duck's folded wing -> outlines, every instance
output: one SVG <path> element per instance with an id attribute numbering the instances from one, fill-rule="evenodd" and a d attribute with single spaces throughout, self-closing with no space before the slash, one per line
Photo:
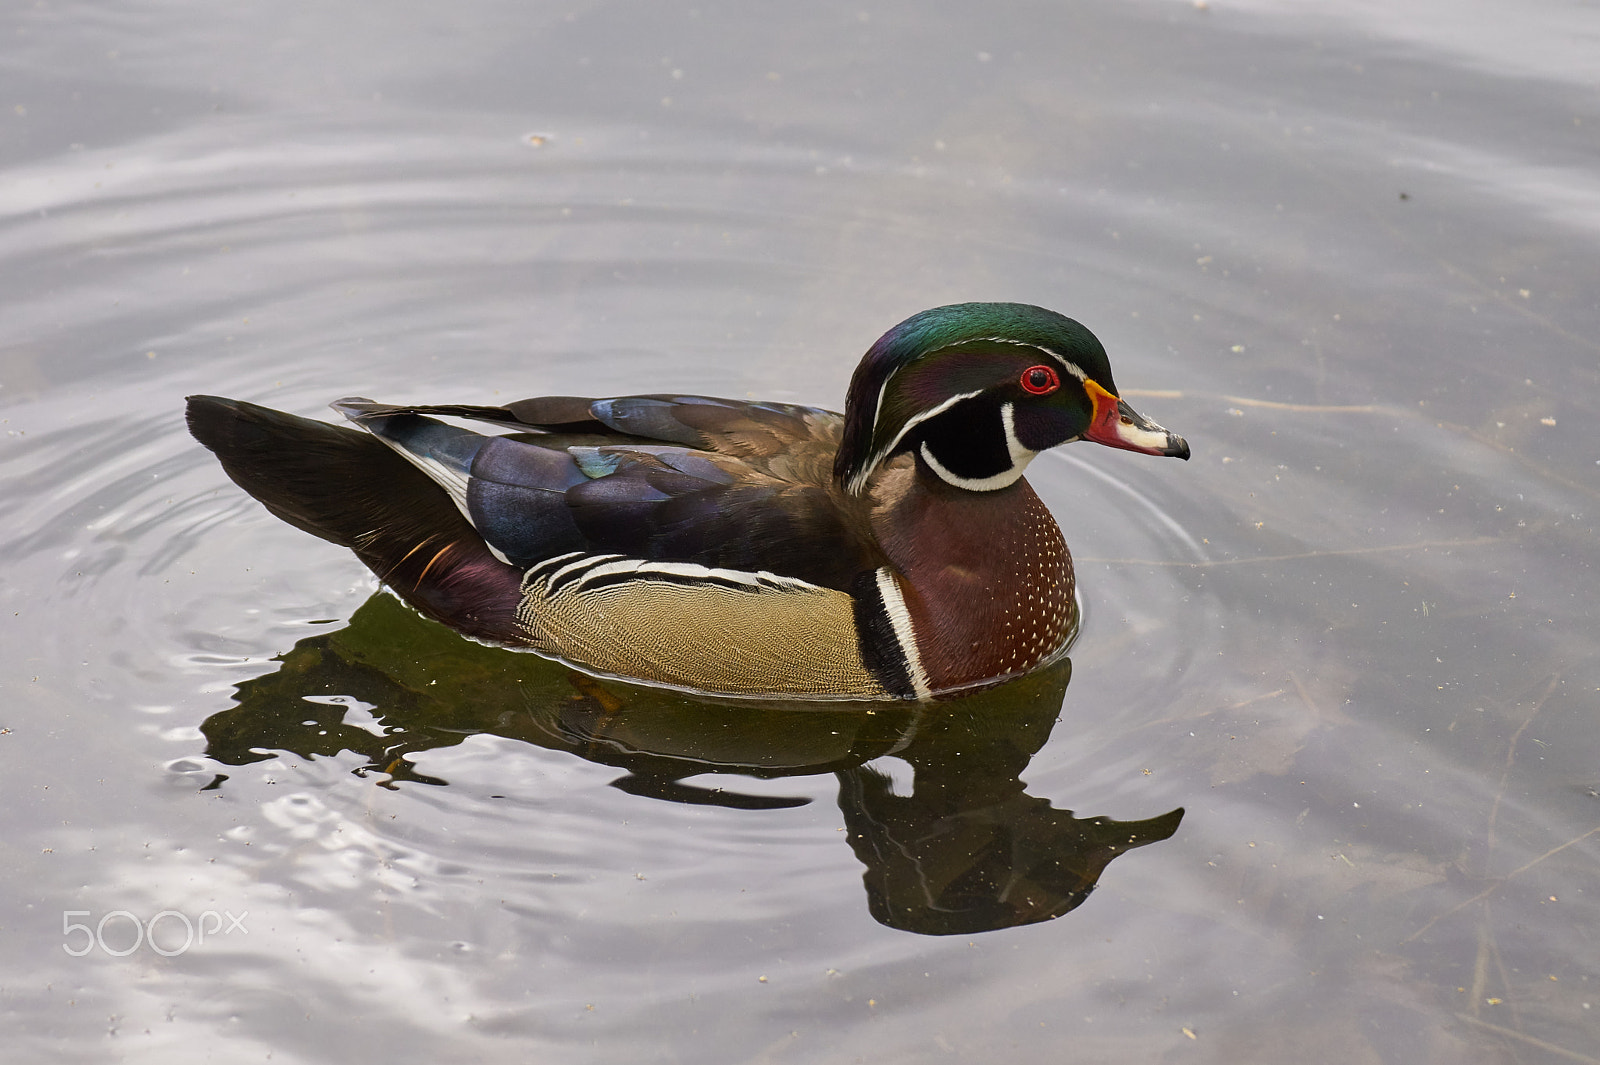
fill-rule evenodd
<path id="1" fill-rule="evenodd" d="M 580 397 L 546 397 L 499 406 L 455 404 L 383 404 L 361 397 L 348 397 L 329 404 L 336 410 L 355 421 L 401 415 L 449 417 L 486 422 L 530 432 L 607 432 L 607 428 L 590 413 L 589 407 L 596 400 Z"/>
<path id="2" fill-rule="evenodd" d="M 391 408 L 363 401 L 341 401 L 338 407 L 441 485 L 497 555 L 522 567 L 571 551 L 696 564 L 718 569 L 773 573 L 844 591 L 861 572 L 882 563 L 863 525 L 844 508 L 830 482 L 826 449 L 802 441 L 780 457 L 750 458 L 670 444 L 578 444 L 562 433 L 527 439 L 477 434 L 415 413 L 418 408 Z"/>
<path id="3" fill-rule="evenodd" d="M 736 457 L 657 444 L 568 448 L 576 463 L 592 479 L 568 490 L 565 497 L 577 526 L 598 549 L 637 558 L 691 562 L 720 569 L 773 573 L 840 590 L 849 590 L 857 575 L 882 563 L 864 528 L 858 528 L 826 485 L 786 479 Z"/>
<path id="4" fill-rule="evenodd" d="M 644 395 L 599 399 L 576 397 L 539 397 L 496 406 L 452 405 L 387 405 L 356 397 L 334 402 L 333 407 L 354 420 L 405 414 L 478 420 L 524 431 L 541 433 L 617 435 L 634 441 L 667 443 L 760 461 L 779 459 L 795 452 L 815 449 L 831 463 L 842 431 L 842 416 L 830 411 L 799 405 L 751 402 L 700 396 Z"/>

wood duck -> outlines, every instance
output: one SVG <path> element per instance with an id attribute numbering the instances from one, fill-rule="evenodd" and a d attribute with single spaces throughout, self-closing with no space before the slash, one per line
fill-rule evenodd
<path id="1" fill-rule="evenodd" d="M 968 302 L 923 311 L 889 330 L 867 352 L 851 380 L 844 416 L 812 407 L 676 395 L 535 398 L 499 406 L 392 406 L 352 397 L 332 404 L 365 433 L 218 397 L 190 396 L 187 424 L 238 484 L 287 522 L 350 549 L 411 606 L 473 638 L 536 651 L 593 673 L 701 693 L 822 699 L 930 699 L 1004 681 L 1040 667 L 1064 650 L 1076 619 L 1072 562 L 1058 525 L 1022 475 L 1038 452 L 1079 438 L 1148 454 L 1189 458 L 1188 444 L 1120 401 L 1101 342 L 1078 322 L 1038 306 Z M 437 420 L 441 416 L 495 423 L 516 432 L 489 436 Z"/>

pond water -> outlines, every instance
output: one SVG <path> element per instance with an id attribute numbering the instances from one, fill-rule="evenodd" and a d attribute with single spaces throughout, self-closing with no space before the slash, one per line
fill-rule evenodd
<path id="1" fill-rule="evenodd" d="M 1584 3 L 1349 5 L 1090 1 L 1069 5 L 265 4 L 218 8 L 131 0 L 8 7 L 0 136 L 0 499 L 0 797 L 0 1015 L 10 1058 L 35 1061 L 1600 1062 L 1600 537 L 1600 256 L 1598 11 Z M 469 643 L 397 606 L 349 555 L 268 516 L 183 430 L 183 396 L 222 393 L 317 417 L 332 398 L 491 403 L 534 395 L 693 392 L 838 406 L 860 352 L 887 327 L 923 307 L 977 298 L 1039 303 L 1079 318 L 1105 341 L 1125 395 L 1195 448 L 1187 465 L 1074 444 L 1035 461 L 1028 478 L 1057 515 L 1077 560 L 1085 622 L 1068 664 L 975 699 L 917 710 L 735 707 L 577 679 L 559 665 Z"/>

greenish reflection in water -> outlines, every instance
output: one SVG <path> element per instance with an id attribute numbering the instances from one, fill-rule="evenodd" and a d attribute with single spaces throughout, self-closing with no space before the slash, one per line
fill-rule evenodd
<path id="1" fill-rule="evenodd" d="M 211 759 L 239 766 L 291 751 L 305 758 L 356 751 L 394 787 L 398 781 L 443 786 L 447 781 L 414 771 L 411 756 L 486 732 L 627 770 L 612 785 L 637 796 L 750 810 L 804 805 L 809 798 L 757 795 L 687 782 L 695 776 L 726 772 L 767 779 L 832 773 L 853 852 L 862 864 L 871 915 L 883 925 L 929 935 L 966 934 L 1051 920 L 1082 904 L 1111 860 L 1130 849 L 1170 838 L 1180 825 L 1182 808 L 1135 822 L 1077 816 L 1027 792 L 1020 776 L 1051 733 L 1071 675 L 1070 660 L 1001 687 L 943 704 L 771 704 L 701 700 L 674 692 L 598 681 L 540 657 L 479 645 L 422 618 L 382 592 L 362 606 L 343 629 L 302 640 L 281 658 L 279 670 L 237 685 L 236 704 L 201 725 Z M 892 778 L 867 763 L 886 756 L 898 757 L 915 771 L 911 794 L 897 794 Z M 370 721 L 352 722 L 364 705 L 372 708 Z"/>

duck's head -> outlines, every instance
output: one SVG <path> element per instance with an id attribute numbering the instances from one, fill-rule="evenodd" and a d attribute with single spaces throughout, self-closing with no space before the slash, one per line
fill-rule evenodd
<path id="1" fill-rule="evenodd" d="M 916 454 L 919 466 L 952 486 L 975 491 L 997 490 L 1015 483 L 1036 453 L 1079 438 L 1148 454 L 1189 458 L 1185 440 L 1141 416 L 1119 398 L 1102 344 L 1077 321 L 1040 307 L 1009 303 L 964 303 L 926 310 L 893 327 L 870 348 L 853 376 L 847 399 L 845 429 L 833 473 L 849 493 L 860 494 L 879 465 L 903 451 Z"/>

